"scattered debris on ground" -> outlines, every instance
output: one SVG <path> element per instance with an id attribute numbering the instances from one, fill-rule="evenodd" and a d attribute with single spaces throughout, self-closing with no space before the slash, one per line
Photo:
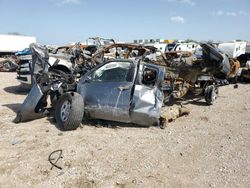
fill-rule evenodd
<path id="1" fill-rule="evenodd" d="M 180 187 L 184 185 L 190 187 L 210 186 L 219 187 L 249 187 L 250 161 L 249 145 L 250 145 L 249 117 L 250 108 L 249 104 L 250 90 L 248 85 L 239 83 L 238 89 L 233 89 L 233 85 L 221 86 L 218 98 L 213 105 L 207 106 L 203 97 L 199 99 L 188 98 L 180 102 L 191 111 L 189 115 L 178 118 L 167 125 L 166 129 L 160 129 L 156 127 L 141 127 L 131 124 L 124 124 L 116 122 L 94 121 L 90 120 L 85 123 L 76 131 L 70 131 L 62 132 L 56 125 L 53 119 L 47 117 L 15 125 L 12 120 L 29 91 L 19 93 L 19 84 L 15 78 L 15 73 L 0 73 L 2 81 L 0 85 L 0 113 L 1 117 L 0 122 L 1 145 L 0 150 L 0 184 L 4 187 L 92 187 L 115 187 L 122 185 L 129 187 Z M 50 171 L 51 165 L 48 160 L 48 156 L 54 151 L 59 149 L 63 150 L 63 157 L 56 163 L 62 170 L 54 168 Z M 55 161 L 58 155 L 54 157 Z"/>

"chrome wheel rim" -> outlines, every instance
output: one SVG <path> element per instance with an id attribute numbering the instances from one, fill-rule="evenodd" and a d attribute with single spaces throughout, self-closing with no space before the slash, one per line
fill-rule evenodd
<path id="1" fill-rule="evenodd" d="M 61 112 L 60 115 L 62 121 L 64 122 L 68 119 L 70 112 L 71 107 L 71 103 L 67 100 L 62 104 L 61 108 Z"/>
<path id="2" fill-rule="evenodd" d="M 214 88 L 213 87 L 212 92 L 211 96 L 212 94 L 211 99 L 213 103 L 216 99 L 217 97 L 216 89 Z"/>

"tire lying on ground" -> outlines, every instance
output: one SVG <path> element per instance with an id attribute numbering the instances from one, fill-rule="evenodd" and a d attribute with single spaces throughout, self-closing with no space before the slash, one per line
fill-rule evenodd
<path id="1" fill-rule="evenodd" d="M 75 92 L 68 92 L 70 93 L 66 93 L 60 97 L 57 103 L 55 111 L 55 117 L 57 125 L 63 130 L 73 130 L 77 129 L 80 125 L 83 117 L 84 111 L 84 105 L 83 100 L 81 95 Z"/>

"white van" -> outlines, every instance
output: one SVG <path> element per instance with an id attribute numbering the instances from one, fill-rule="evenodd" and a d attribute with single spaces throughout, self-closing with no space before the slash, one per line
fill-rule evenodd
<path id="1" fill-rule="evenodd" d="M 249 43 L 245 41 L 235 41 L 231 42 L 228 42 L 219 44 L 218 47 L 218 48 L 226 54 L 230 58 L 236 58 L 240 61 L 241 65 L 241 66 L 245 66 L 246 63 L 249 59 L 250 61 L 250 43 Z"/>
<path id="2" fill-rule="evenodd" d="M 188 51 L 193 53 L 198 48 L 200 48 L 200 45 L 196 43 L 192 42 L 188 43 L 177 43 L 173 49 L 173 51 Z"/>

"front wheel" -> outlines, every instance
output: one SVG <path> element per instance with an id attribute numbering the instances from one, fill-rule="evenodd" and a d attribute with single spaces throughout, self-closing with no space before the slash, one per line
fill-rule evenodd
<path id="1" fill-rule="evenodd" d="M 81 95 L 75 92 L 69 92 L 71 93 L 66 93 L 60 97 L 56 105 L 55 114 L 55 118 L 58 125 L 62 130 L 73 130 L 77 129 L 80 125 L 83 117 L 84 111 L 84 106 L 83 99 Z"/>

